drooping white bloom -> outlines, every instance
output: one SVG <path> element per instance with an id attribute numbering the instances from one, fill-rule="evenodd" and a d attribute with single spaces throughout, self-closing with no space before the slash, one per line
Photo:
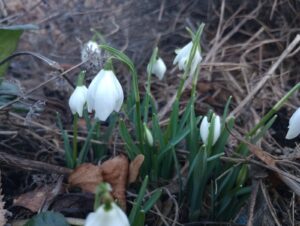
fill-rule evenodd
<path id="1" fill-rule="evenodd" d="M 130 226 L 129 220 L 128 219 L 125 213 L 114 203 L 111 204 L 111 209 L 107 210 L 106 210 L 104 205 L 101 205 L 94 213 L 90 213 L 87 218 L 84 225 L 87 226 Z"/>
<path id="2" fill-rule="evenodd" d="M 102 121 L 105 121 L 113 111 L 118 112 L 121 108 L 124 98 L 123 90 L 121 85 L 112 70 L 106 70 L 102 69 L 96 76 L 92 81 L 88 89 L 87 100 L 88 111 L 91 112 L 95 109 L 95 118 L 96 118 Z"/>
<path id="3" fill-rule="evenodd" d="M 209 130 L 211 124 L 208 120 L 207 116 L 205 116 L 202 121 L 200 127 L 200 135 L 202 139 L 203 143 L 207 145 L 208 142 Z M 213 141 L 212 145 L 214 145 L 219 137 L 221 132 L 221 122 L 220 117 L 216 115 L 215 117 L 214 124 L 214 128 Z"/>
<path id="4" fill-rule="evenodd" d="M 300 108 L 298 108 L 293 114 L 290 119 L 289 122 L 288 130 L 287 134 L 285 138 L 288 139 L 292 139 L 299 135 L 300 133 Z"/>
<path id="5" fill-rule="evenodd" d="M 84 86 L 77 86 L 71 95 L 69 99 L 69 106 L 72 112 L 72 114 L 76 114 L 76 113 L 80 116 L 78 117 L 82 117 L 83 112 L 83 108 L 87 100 L 87 95 L 88 91 L 87 87 L 83 85 Z"/>
<path id="6" fill-rule="evenodd" d="M 193 44 L 194 43 L 190 42 L 182 48 L 178 50 L 174 50 L 177 55 L 174 60 L 173 63 L 174 64 L 178 64 L 179 70 L 187 70 L 187 66 L 189 57 L 192 49 Z M 202 60 L 202 58 L 198 49 L 196 51 L 193 59 L 191 65 L 190 75 L 192 75 L 195 73 L 197 66 Z"/>
<path id="7" fill-rule="evenodd" d="M 91 60 L 93 64 L 98 64 L 99 59 L 101 56 L 101 50 L 96 42 L 92 41 L 88 41 L 83 47 L 81 51 L 81 60 L 85 62 L 86 61 Z"/>
<path id="8" fill-rule="evenodd" d="M 162 80 L 166 71 L 166 69 L 167 69 L 165 64 L 163 60 L 161 59 L 163 58 L 158 58 L 160 59 L 157 59 L 155 63 L 153 65 L 152 70 L 152 74 L 154 74 L 160 79 L 158 80 Z"/>

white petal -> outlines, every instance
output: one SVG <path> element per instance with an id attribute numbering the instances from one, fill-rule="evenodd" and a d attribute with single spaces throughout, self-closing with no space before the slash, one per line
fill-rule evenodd
<path id="1" fill-rule="evenodd" d="M 174 60 L 173 63 L 174 64 L 178 63 L 182 58 L 186 58 L 185 59 L 189 57 L 189 54 L 192 48 L 192 42 L 190 42 L 182 48 L 178 50 L 175 50 L 175 52 L 177 55 Z"/>
<path id="2" fill-rule="evenodd" d="M 95 109 L 95 118 L 97 118 L 102 121 L 105 121 L 112 112 L 114 110 L 118 111 L 121 107 L 123 100 L 123 91 L 121 86 L 117 79 L 112 71 L 105 71 L 103 76 L 98 83 L 97 90 L 96 90 L 94 107 Z"/>
<path id="3" fill-rule="evenodd" d="M 98 85 L 99 82 L 103 76 L 105 71 L 104 70 L 100 70 L 100 71 L 95 77 L 90 84 L 88 90 L 87 99 L 87 103 L 88 111 L 91 112 L 95 109 L 94 106 L 95 102 L 95 98 L 96 92 Z"/>
<path id="4" fill-rule="evenodd" d="M 78 113 L 79 117 L 82 117 L 84 104 L 86 103 L 87 99 L 87 93 L 88 91 L 86 87 L 84 86 L 77 86 L 73 92 L 69 99 L 69 105 L 72 112 L 72 114 Z"/>
<path id="5" fill-rule="evenodd" d="M 297 112 L 294 112 L 289 121 L 289 124 L 288 129 L 289 127 L 287 134 L 285 138 L 288 139 L 292 139 L 296 137 L 300 134 L 300 108 L 299 108 L 295 111 Z"/>
<path id="6" fill-rule="evenodd" d="M 166 67 L 166 66 L 163 60 L 161 59 L 163 58 L 160 58 L 157 60 L 156 61 L 152 68 L 152 73 L 156 75 L 160 80 L 163 78 L 167 68 Z"/>
<path id="7" fill-rule="evenodd" d="M 208 122 L 207 116 L 205 116 L 202 121 L 200 127 L 200 135 L 203 142 L 203 143 L 207 145 L 209 133 L 209 130 L 211 123 Z M 221 133 L 221 121 L 219 116 L 215 116 L 214 131 L 213 140 L 213 144 L 211 145 L 214 145 L 218 139 Z"/>
<path id="8" fill-rule="evenodd" d="M 179 70 L 185 70 L 187 64 L 188 58 L 188 56 L 185 56 L 181 58 L 180 59 L 178 63 L 178 66 Z"/>
<path id="9" fill-rule="evenodd" d="M 181 49 L 176 51 L 175 51 L 177 55 L 174 60 L 173 64 L 179 63 L 178 64 L 179 70 L 186 70 L 187 68 L 188 61 L 192 48 L 193 44 L 194 43 L 190 42 L 188 44 Z M 202 60 L 199 50 L 197 50 L 192 61 L 191 66 L 190 75 L 193 75 L 195 72 L 198 65 Z"/>
<path id="10" fill-rule="evenodd" d="M 99 223 L 101 219 L 99 219 L 98 215 L 95 213 L 91 213 L 87 216 L 84 226 L 95 226 L 99 225 Z"/>
<path id="11" fill-rule="evenodd" d="M 193 75 L 195 72 L 199 63 L 202 61 L 202 58 L 198 50 L 197 50 L 195 54 L 194 58 L 191 65 L 190 75 Z"/>
<path id="12" fill-rule="evenodd" d="M 113 73 L 112 77 L 113 76 L 115 87 L 118 95 L 117 96 L 116 103 L 115 101 L 114 111 L 119 112 L 122 106 L 124 99 L 124 95 L 122 87 L 119 81 Z"/>
<path id="13" fill-rule="evenodd" d="M 207 144 L 209 129 L 210 122 L 209 124 L 208 120 L 206 115 L 202 120 L 200 127 L 200 135 L 202 140 L 204 144 Z"/>
<path id="14" fill-rule="evenodd" d="M 214 134 L 213 145 L 215 144 L 219 137 L 221 133 L 221 121 L 219 116 L 217 116 L 215 117 L 215 121 L 214 126 L 215 124 L 214 130 Z"/>
<path id="15" fill-rule="evenodd" d="M 109 210 L 105 210 L 103 205 L 100 206 L 95 213 L 90 213 L 87 218 L 85 224 L 85 226 L 103 226 L 101 225 L 110 226 L 128 226 L 130 225 L 127 217 L 125 213 L 114 203 L 112 203 L 112 208 Z"/>

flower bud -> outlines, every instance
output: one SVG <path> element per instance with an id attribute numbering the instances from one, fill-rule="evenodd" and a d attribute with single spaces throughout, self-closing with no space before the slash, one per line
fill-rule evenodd
<path id="1" fill-rule="evenodd" d="M 153 65 L 152 70 L 152 74 L 154 74 L 160 79 L 158 80 L 162 80 L 166 71 L 166 69 L 167 69 L 165 64 L 163 60 L 161 59 L 163 58 L 158 58 L 160 59 L 157 59 L 155 63 Z"/>
<path id="2" fill-rule="evenodd" d="M 154 140 L 153 142 L 153 137 L 151 132 L 145 123 L 144 122 L 144 127 L 145 137 L 147 141 L 150 146 L 153 146 Z"/>
<path id="3" fill-rule="evenodd" d="M 288 139 L 292 139 L 296 137 L 300 134 L 300 108 L 298 108 L 293 114 L 290 119 L 289 122 L 288 131 L 285 138 Z"/>
<path id="4" fill-rule="evenodd" d="M 204 144 L 207 145 L 208 141 L 209 134 L 211 123 L 212 122 L 208 122 L 208 118 L 206 115 L 202 120 L 200 127 L 200 135 Z M 212 118 L 213 117 L 215 117 L 214 124 L 214 128 L 213 141 L 212 145 L 214 145 L 219 137 L 221 132 L 221 126 L 220 117 L 217 115 L 213 114 Z"/>
<path id="5" fill-rule="evenodd" d="M 87 100 L 87 94 L 88 90 L 87 90 L 86 86 L 82 85 L 83 86 L 77 86 L 73 92 L 69 99 L 69 106 L 72 112 L 72 114 L 76 114 L 76 113 L 80 116 L 78 117 L 82 117 L 83 113 L 83 108 Z"/>

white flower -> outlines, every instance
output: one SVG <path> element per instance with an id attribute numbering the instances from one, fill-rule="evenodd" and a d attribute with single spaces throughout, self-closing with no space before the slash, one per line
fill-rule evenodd
<path id="1" fill-rule="evenodd" d="M 209 130 L 211 124 L 208 120 L 207 116 L 205 116 L 202 121 L 200 127 L 200 135 L 202 139 L 203 143 L 207 145 L 208 142 Z M 215 117 L 214 126 L 213 142 L 212 145 L 214 145 L 219 137 L 221 132 L 221 126 L 220 117 L 216 115 Z"/>
<path id="2" fill-rule="evenodd" d="M 167 68 L 166 67 L 166 66 L 163 60 L 161 59 L 163 58 L 159 58 L 153 65 L 152 69 L 152 73 L 156 75 L 160 80 L 163 78 Z"/>
<path id="3" fill-rule="evenodd" d="M 288 129 L 289 127 L 287 134 L 285 138 L 288 139 L 292 139 L 299 135 L 300 133 L 300 108 L 299 108 L 295 111 L 297 112 L 294 112 L 289 121 L 289 124 Z"/>
<path id="4" fill-rule="evenodd" d="M 173 64 L 177 64 L 178 63 L 179 70 L 186 70 L 187 68 L 188 61 L 192 48 L 193 44 L 194 43 L 190 42 L 189 43 L 182 48 L 183 49 L 175 50 L 175 52 L 177 55 L 174 60 L 173 63 Z M 197 66 L 202 60 L 199 50 L 197 50 L 192 61 L 191 66 L 190 75 L 192 75 L 195 73 Z"/>
<path id="5" fill-rule="evenodd" d="M 81 51 L 81 59 L 83 62 L 91 60 L 93 64 L 97 65 L 101 57 L 101 50 L 96 42 L 92 41 L 88 41 L 83 47 Z"/>
<path id="6" fill-rule="evenodd" d="M 87 86 L 77 86 L 73 92 L 69 99 L 69 106 L 72 112 L 72 114 L 76 114 L 77 113 L 81 118 L 83 113 L 83 108 L 87 100 L 87 95 L 88 91 L 86 87 Z"/>
<path id="7" fill-rule="evenodd" d="M 92 81 L 88 89 L 87 100 L 88 111 L 91 112 L 95 109 L 95 118 L 96 118 L 102 121 L 105 121 L 113 111 L 118 112 L 121 108 L 124 98 L 123 90 L 121 85 L 112 70 L 106 70 L 102 69 L 96 76 Z"/>
<path id="8" fill-rule="evenodd" d="M 106 210 L 104 205 L 102 205 L 98 208 L 96 212 L 92 213 L 89 214 L 85 222 L 84 226 L 130 226 L 129 220 L 128 219 L 125 213 L 114 203 L 110 204 L 112 206 L 110 210 Z"/>

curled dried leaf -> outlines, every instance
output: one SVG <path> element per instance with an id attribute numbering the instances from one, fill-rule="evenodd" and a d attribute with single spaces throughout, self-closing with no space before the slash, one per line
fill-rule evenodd
<path id="1" fill-rule="evenodd" d="M 90 163 L 84 163 L 75 169 L 70 175 L 68 179 L 69 184 L 72 186 L 78 187 L 87 192 L 95 193 L 97 187 L 99 183 L 103 182 L 102 169 L 98 166 L 94 165 Z"/>
<path id="2" fill-rule="evenodd" d="M 125 210 L 126 208 L 126 199 L 125 194 L 127 182 L 129 167 L 129 162 L 127 158 L 123 155 L 119 155 L 112 159 L 106 161 L 100 166 L 102 170 L 102 173 L 104 181 L 109 183 L 112 187 L 113 191 L 112 192 L 113 197 L 117 200 L 121 207 Z"/>
<path id="3" fill-rule="evenodd" d="M 58 183 L 48 185 L 48 184 L 37 188 L 31 191 L 22 194 L 13 200 L 13 205 L 17 206 L 21 206 L 26 208 L 33 212 L 37 212 L 47 205 L 53 200 L 55 196 L 62 192 L 62 183 L 63 177 L 62 177 L 56 182 Z"/>
<path id="4" fill-rule="evenodd" d="M 144 155 L 140 154 L 136 156 L 134 160 L 130 162 L 129 169 L 128 184 L 130 184 L 136 181 L 137 178 L 139 174 L 140 168 L 144 161 Z"/>

